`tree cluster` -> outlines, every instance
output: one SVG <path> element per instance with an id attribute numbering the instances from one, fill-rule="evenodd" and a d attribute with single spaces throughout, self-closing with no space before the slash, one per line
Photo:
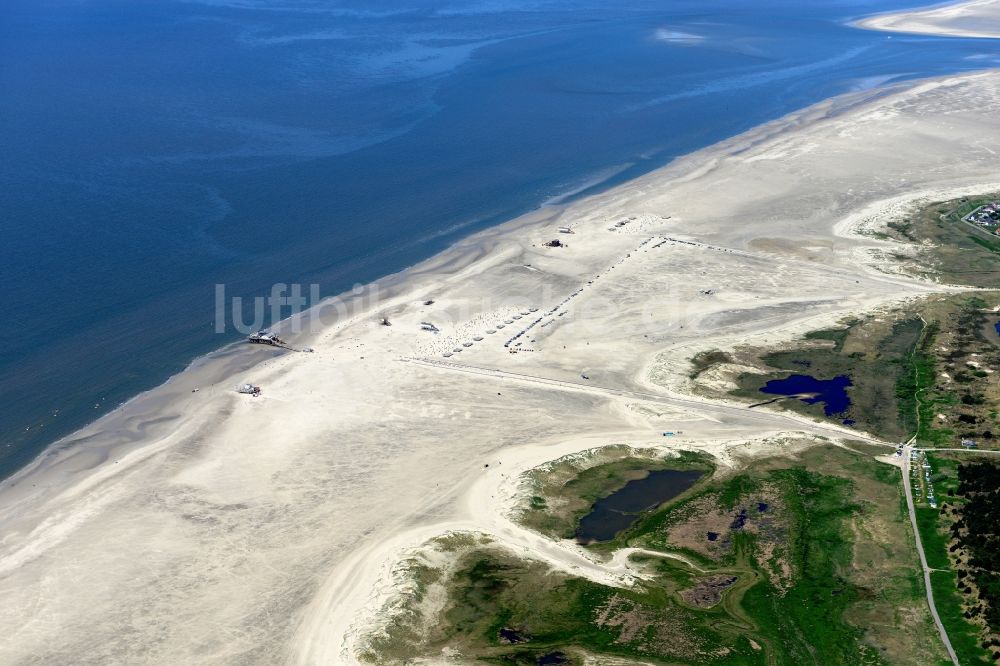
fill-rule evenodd
<path id="1" fill-rule="evenodd" d="M 978 598 L 986 606 L 983 610 L 984 618 L 992 631 L 1000 631 L 1000 466 L 987 462 L 960 465 L 958 469 L 959 485 L 957 493 L 968 501 L 961 508 L 961 518 L 951 526 L 952 534 L 963 551 L 969 555 L 968 572 L 959 571 L 960 580 L 968 577 L 972 579 L 979 591 Z M 966 587 L 967 592 L 972 592 L 971 588 Z"/>

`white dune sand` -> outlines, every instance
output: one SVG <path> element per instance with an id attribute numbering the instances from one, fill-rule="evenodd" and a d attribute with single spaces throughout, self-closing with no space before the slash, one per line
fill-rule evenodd
<path id="1" fill-rule="evenodd" d="M 1000 38 L 1000 0 L 970 0 L 922 9 L 885 13 L 860 20 L 855 25 L 871 29 L 905 33 L 943 35 L 982 38 Z"/>
<path id="2" fill-rule="evenodd" d="M 620 559 L 602 566 L 571 545 L 548 542 L 506 520 L 517 474 L 549 459 L 609 443 L 703 449 L 729 459 L 757 454 L 783 436 L 840 438 L 851 431 L 794 416 L 705 401 L 687 394 L 688 359 L 698 350 L 785 341 L 859 311 L 946 288 L 879 271 L 876 253 L 895 246 L 850 232 L 899 214 L 918 200 L 999 188 L 993 144 L 1000 130 L 1000 75 L 989 73 L 924 82 L 889 93 L 871 91 L 817 105 L 691 156 L 601 195 L 538 212 L 475 236 L 381 285 L 384 299 L 358 307 L 308 338 L 316 353 L 278 355 L 246 346 L 207 360 L 74 436 L 0 487 L 0 621 L 0 663 L 350 663 L 374 609 L 393 595 L 391 570 L 401 556 L 432 537 L 456 529 L 486 532 L 507 545 L 582 575 L 626 582 L 629 573 Z M 556 307 L 517 342 L 532 350 L 509 354 L 503 341 Z M 237 395 L 231 387 L 247 378 L 265 387 L 260 398 Z M 441 334 L 420 331 L 420 321 L 434 321 Z M 549 249 L 541 244 L 558 236 L 569 246 Z M 663 438 L 663 430 L 683 430 L 683 437 Z M 559 225 L 571 225 L 575 234 L 558 235 Z M 231 368 L 260 359 L 248 372 Z"/>

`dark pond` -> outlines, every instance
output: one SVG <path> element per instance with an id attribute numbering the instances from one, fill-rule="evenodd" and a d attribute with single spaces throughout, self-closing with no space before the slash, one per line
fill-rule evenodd
<path id="1" fill-rule="evenodd" d="M 769 394 L 792 396 L 802 394 L 812 394 L 800 399 L 807 404 L 823 403 L 825 414 L 829 416 L 844 412 L 850 405 L 850 399 L 845 389 L 853 385 L 849 377 L 845 375 L 840 375 L 828 380 L 817 379 L 809 375 L 793 374 L 784 379 L 768 381 L 759 391 Z"/>
<path id="2" fill-rule="evenodd" d="M 996 331 L 999 336 L 1000 334 L 1000 321 L 999 321 L 994 324 L 995 331 Z"/>
<path id="3" fill-rule="evenodd" d="M 577 539 L 582 542 L 599 541 L 608 541 L 623 530 L 631 526 L 640 516 L 642 512 L 647 511 L 680 494 L 689 488 L 702 476 L 702 472 L 690 470 L 660 470 L 651 472 L 646 478 L 631 481 L 618 491 L 596 502 L 589 513 L 581 520 L 576 533 Z"/>
<path id="4" fill-rule="evenodd" d="M 735 514 L 734 519 L 729 528 L 735 530 L 742 528 L 745 524 L 747 520 L 748 513 L 745 508 L 741 508 L 738 513 Z"/>
<path id="5" fill-rule="evenodd" d="M 560 664 L 564 664 L 568 663 L 568 658 L 565 653 L 557 651 L 543 655 L 537 659 L 537 665 L 542 666 Z"/>
<path id="6" fill-rule="evenodd" d="M 528 638 L 522 634 L 514 630 L 505 628 L 501 628 L 498 633 L 502 643 L 503 642 L 511 644 L 515 644 L 527 642 Z"/>

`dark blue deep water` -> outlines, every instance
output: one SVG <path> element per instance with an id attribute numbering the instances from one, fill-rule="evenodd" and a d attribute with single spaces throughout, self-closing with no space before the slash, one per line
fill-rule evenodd
<path id="1" fill-rule="evenodd" d="M 230 296 L 263 294 L 276 282 L 320 284 L 325 297 L 412 264 L 460 237 L 571 192 L 584 194 L 648 171 L 684 154 L 835 94 L 904 79 L 993 66 L 999 47 L 988 40 L 893 36 L 846 27 L 843 19 L 907 5 L 903 0 L 531 0 L 7 0 L 0 8 L 0 250 L 6 331 L 0 353 L 0 476 L 24 464 L 48 443 L 183 368 L 189 360 L 237 337 L 213 332 L 214 284 L 225 283 Z"/>
<path id="2" fill-rule="evenodd" d="M 689 470 L 658 470 L 650 472 L 645 478 L 629 481 L 625 486 L 608 496 L 596 502 L 589 513 L 581 519 L 576 533 L 577 539 L 583 542 L 610 540 L 637 521 L 643 513 L 679 495 L 692 486 L 702 476 L 702 472 Z"/>
<path id="3" fill-rule="evenodd" d="M 823 403 L 825 415 L 829 416 L 845 412 L 851 403 L 847 390 L 853 384 L 847 375 L 840 375 L 828 380 L 818 379 L 807 375 L 793 374 L 786 378 L 778 380 L 770 380 L 759 390 L 765 393 L 789 396 L 803 394 L 814 394 L 810 397 L 803 397 L 802 401 L 808 404 Z"/>

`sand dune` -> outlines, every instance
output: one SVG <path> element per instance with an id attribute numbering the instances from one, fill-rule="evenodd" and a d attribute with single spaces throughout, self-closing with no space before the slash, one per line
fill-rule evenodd
<path id="1" fill-rule="evenodd" d="M 381 299 L 354 297 L 350 308 L 307 337 L 315 354 L 279 354 L 243 346 L 208 360 L 84 430 L 0 487 L 0 621 L 6 629 L 0 663 L 351 663 L 358 638 L 393 589 L 391 570 L 406 551 L 448 530 L 477 530 L 565 569 L 625 583 L 630 574 L 621 564 L 601 565 L 570 544 L 553 543 L 515 526 L 506 517 L 520 471 L 566 454 L 610 443 L 703 449 L 729 460 L 761 452 L 776 435 L 836 438 L 848 431 L 794 417 L 701 400 L 689 394 L 688 361 L 698 350 L 783 341 L 856 312 L 945 288 L 879 270 L 878 253 L 894 246 L 850 231 L 898 215 L 916 200 L 998 188 L 991 141 L 1000 128 L 1000 75 L 989 73 L 923 82 L 889 93 L 871 91 L 823 103 L 693 155 L 613 190 L 563 207 L 550 207 L 467 239 L 444 253 L 380 284 Z M 232 386 L 246 379 L 264 385 L 260 399 L 235 394 Z M 685 431 L 675 442 L 660 435 L 667 428 Z M 439 326 L 440 334 L 420 330 L 422 320 Z M 559 236 L 569 247 L 543 247 Z M 557 234 L 559 225 L 571 225 L 575 234 Z"/>

